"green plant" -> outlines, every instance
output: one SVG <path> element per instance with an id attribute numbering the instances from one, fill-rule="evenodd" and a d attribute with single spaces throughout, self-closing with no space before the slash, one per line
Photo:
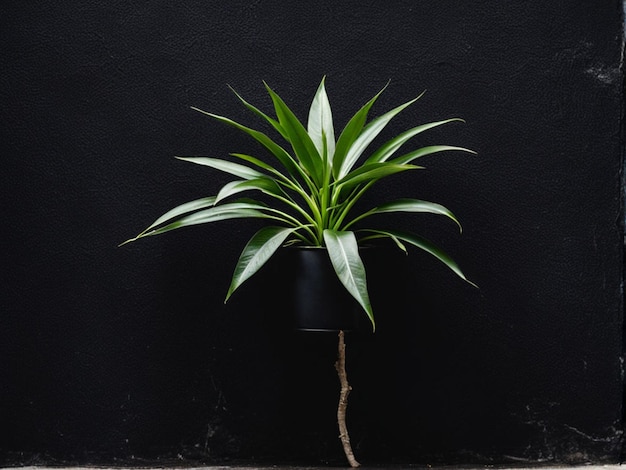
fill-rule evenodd
<path id="1" fill-rule="evenodd" d="M 375 328 L 374 316 L 369 298 L 364 267 L 359 254 L 359 245 L 368 240 L 388 237 L 405 253 L 407 245 L 415 246 L 433 255 L 464 280 L 469 282 L 458 266 L 444 251 L 420 236 L 402 231 L 363 226 L 364 221 L 378 214 L 394 212 L 430 213 L 445 216 L 461 227 L 454 214 L 441 204 L 408 198 L 391 201 L 362 212 L 355 212 L 357 202 L 379 180 L 401 172 L 424 169 L 412 163 L 417 159 L 437 152 L 450 151 L 474 152 L 465 148 L 443 145 L 427 146 L 396 156 L 403 145 L 413 137 L 427 130 L 462 119 L 455 118 L 424 124 L 405 131 L 365 155 L 371 143 L 394 117 L 422 96 L 405 103 L 366 123 L 370 109 L 386 87 L 365 104 L 348 122 L 336 140 L 331 110 L 323 78 L 310 106 L 306 128 L 285 103 L 269 86 L 265 85 L 273 104 L 276 117 L 271 117 L 249 103 L 233 90 L 243 105 L 271 126 L 290 146 L 285 148 L 262 132 L 245 126 L 228 118 L 198 109 L 193 109 L 244 132 L 268 150 L 275 159 L 272 164 L 247 154 L 231 153 L 235 161 L 202 156 L 177 158 L 234 175 L 237 179 L 224 185 L 216 195 L 187 202 L 168 211 L 138 235 L 124 243 L 188 226 L 235 218 L 258 218 L 270 220 L 274 224 L 262 228 L 252 236 L 238 260 L 226 297 L 226 301 L 240 285 L 258 271 L 281 246 L 292 244 L 326 247 L 337 276 L 348 291 L 360 304 Z M 247 191 L 261 191 L 273 204 L 251 199 L 232 199 Z"/>

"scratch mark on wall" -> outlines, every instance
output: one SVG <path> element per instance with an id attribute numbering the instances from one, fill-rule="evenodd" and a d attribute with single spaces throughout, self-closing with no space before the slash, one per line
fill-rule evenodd
<path id="1" fill-rule="evenodd" d="M 589 68 L 584 72 L 593 77 L 597 81 L 603 85 L 610 85 L 614 83 L 618 82 L 621 76 L 619 68 L 615 68 L 607 67 L 601 65 L 597 65 Z"/>
<path id="2" fill-rule="evenodd" d="M 621 436 L 621 431 L 613 430 L 613 435 L 605 437 L 595 437 L 583 432 L 576 428 L 570 425 L 564 424 L 564 427 L 568 429 L 590 441 L 595 442 L 602 442 L 611 443 L 615 441 L 615 436 Z"/>

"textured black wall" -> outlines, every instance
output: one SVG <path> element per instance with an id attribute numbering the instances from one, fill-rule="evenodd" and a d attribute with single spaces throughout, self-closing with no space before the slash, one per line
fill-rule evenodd
<path id="1" fill-rule="evenodd" d="M 176 203 L 214 193 L 225 178 L 171 158 L 178 154 L 224 155 L 232 151 L 258 150 L 251 142 L 188 109 L 190 104 L 253 123 L 225 86 L 230 83 L 252 102 L 268 107 L 261 83 L 266 79 L 302 116 L 323 74 L 340 124 L 389 79 L 393 81 L 375 110 L 382 111 L 427 90 L 427 94 L 392 126 L 391 131 L 442 118 L 461 115 L 468 123 L 430 132 L 427 142 L 462 145 L 479 151 L 478 157 L 452 154 L 428 158 L 429 170 L 378 190 L 439 201 L 454 210 L 464 224 L 463 236 L 427 217 L 402 222 L 445 245 L 481 289 L 465 286 L 435 262 L 415 252 L 407 259 L 405 301 L 387 305 L 395 273 L 373 274 L 379 290 L 378 333 L 349 336 L 349 370 L 354 385 L 349 420 L 356 451 L 365 462 L 415 462 L 617 461 L 622 439 L 621 142 L 621 3 L 617 1 L 451 1 L 331 2 L 232 1 L 114 2 L 4 2 L 0 8 L 0 141 L 3 238 L 0 307 L 0 447 L 4 464 L 25 461 L 129 462 L 158 458 L 255 461 L 342 462 L 334 419 L 337 385 L 333 367 L 335 337 L 293 335 L 256 310 L 259 281 L 253 281 L 224 307 L 222 301 L 234 261 L 253 227 L 240 221 L 187 230 L 121 248 L 116 246 Z"/>

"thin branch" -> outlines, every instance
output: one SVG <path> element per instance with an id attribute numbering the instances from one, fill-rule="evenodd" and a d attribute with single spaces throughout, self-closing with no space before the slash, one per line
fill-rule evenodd
<path id="1" fill-rule="evenodd" d="M 352 389 L 348 382 L 345 364 L 346 361 L 344 331 L 339 331 L 338 358 L 335 364 L 341 386 L 339 403 L 337 412 L 337 416 L 340 434 L 339 436 L 347 459 L 352 468 L 356 468 L 361 465 L 355 458 L 351 445 L 346 423 L 346 414 L 348 398 L 349 394 Z"/>

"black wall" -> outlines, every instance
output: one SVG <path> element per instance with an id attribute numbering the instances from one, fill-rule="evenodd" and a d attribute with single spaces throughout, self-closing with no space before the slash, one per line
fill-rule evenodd
<path id="1" fill-rule="evenodd" d="M 382 112 L 427 90 L 426 95 L 389 127 L 391 132 L 442 118 L 462 116 L 468 123 L 430 132 L 423 142 L 459 145 L 478 150 L 477 156 L 450 153 L 425 160 L 428 171 L 379 187 L 377 191 L 438 201 L 453 209 L 465 227 L 461 237 L 446 223 L 422 216 L 399 221 L 445 246 L 481 290 L 467 286 L 427 256 L 413 251 L 406 263 L 406 283 L 397 300 L 392 302 L 400 271 L 397 265 L 371 275 L 377 294 L 378 333 L 349 336 L 349 370 L 353 384 L 349 420 L 355 450 L 363 462 L 433 463 L 618 461 L 622 439 L 622 378 L 621 75 L 622 19 L 620 1 L 486 1 L 295 2 L 234 0 L 163 2 L 4 2 L 0 8 L 0 194 L 3 204 L 0 285 L 0 463 L 57 462 L 144 462 L 148 460 L 343 463 L 334 418 L 338 387 L 333 367 L 335 337 L 291 334 L 269 313 L 258 312 L 259 278 L 222 305 L 232 266 L 255 224 L 230 222 L 173 233 L 117 249 L 117 245 L 177 203 L 214 193 L 228 178 L 171 158 L 175 155 L 223 156 L 232 151 L 260 152 L 252 142 L 188 109 L 191 104 L 252 124 L 255 120 L 226 89 L 228 83 L 257 105 L 269 110 L 261 80 L 266 80 L 303 116 L 323 74 L 339 124 L 391 79 L 374 112 Z"/>

